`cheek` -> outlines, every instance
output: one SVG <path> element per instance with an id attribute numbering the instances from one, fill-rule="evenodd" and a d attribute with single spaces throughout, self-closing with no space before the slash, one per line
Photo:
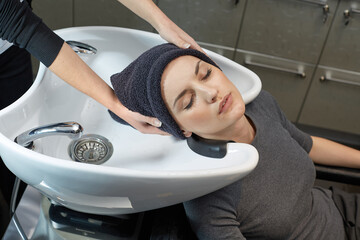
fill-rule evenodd
<path id="1" fill-rule="evenodd" d="M 215 124 L 213 123 L 218 121 L 218 120 L 211 109 L 207 108 L 203 108 L 205 109 L 197 109 L 193 111 L 184 113 L 183 115 L 178 118 L 178 122 L 181 122 L 182 128 L 186 130 L 194 132 L 205 129 L 209 126 Z"/>
<path id="2" fill-rule="evenodd" d="M 195 125 L 203 124 L 207 121 L 208 121 L 210 117 L 207 111 L 197 111 L 193 113 L 187 118 L 187 120 L 188 122 Z"/>
<path id="3" fill-rule="evenodd" d="M 245 113 L 245 103 L 243 101 L 241 95 L 238 99 L 238 101 L 234 104 L 233 108 L 232 113 L 233 114 L 235 118 L 239 118 L 243 116 Z"/>

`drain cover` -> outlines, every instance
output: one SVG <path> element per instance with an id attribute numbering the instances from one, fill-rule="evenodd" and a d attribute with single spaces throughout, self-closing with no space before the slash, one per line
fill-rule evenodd
<path id="1" fill-rule="evenodd" d="M 76 161 L 87 163 L 95 164 L 99 164 L 103 163 L 108 160 L 111 156 L 113 152 L 113 147 L 109 140 L 99 135 L 93 134 L 84 135 L 80 139 L 74 140 L 71 142 L 68 148 L 68 152 L 71 158 Z"/>

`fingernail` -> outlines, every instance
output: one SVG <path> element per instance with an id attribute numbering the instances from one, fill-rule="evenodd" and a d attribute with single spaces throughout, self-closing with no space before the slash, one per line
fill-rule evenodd
<path id="1" fill-rule="evenodd" d="M 187 43 L 186 43 L 183 45 L 185 49 L 186 49 L 190 48 L 191 44 Z"/>
<path id="2" fill-rule="evenodd" d="M 162 123 L 162 122 L 156 119 L 154 123 L 156 127 L 161 127 Z"/>

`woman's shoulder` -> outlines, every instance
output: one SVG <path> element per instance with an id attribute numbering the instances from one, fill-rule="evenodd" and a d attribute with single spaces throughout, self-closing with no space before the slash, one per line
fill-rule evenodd
<path id="1" fill-rule="evenodd" d="M 255 101 L 261 102 L 265 104 L 266 103 L 268 103 L 276 101 L 274 97 L 267 91 L 265 90 L 261 90 L 259 94 L 254 100 Z"/>
<path id="2" fill-rule="evenodd" d="M 270 93 L 265 90 L 261 90 L 258 96 L 250 103 L 246 105 L 246 108 L 252 111 L 260 111 L 264 113 L 267 113 L 271 115 L 280 111 L 281 111 L 279 106 L 276 100 Z"/>

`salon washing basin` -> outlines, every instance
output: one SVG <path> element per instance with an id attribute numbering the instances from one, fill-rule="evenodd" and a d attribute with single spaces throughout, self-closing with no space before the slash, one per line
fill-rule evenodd
<path id="1" fill-rule="evenodd" d="M 52 200 L 71 209 L 89 213 L 111 215 L 133 213 L 167 206 L 185 201 L 209 193 L 227 185 L 249 174 L 257 166 L 258 154 L 255 148 L 246 144 L 229 143 L 227 155 L 221 159 L 205 157 L 192 152 L 184 141 L 179 141 L 169 136 L 148 135 L 142 134 L 128 126 L 121 125 L 113 120 L 103 106 L 67 84 L 41 65 L 37 77 L 32 87 L 17 101 L 0 112 L 0 154 L 7 167 L 22 180 L 36 188 Z M 81 58 L 103 79 L 110 85 L 109 79 L 112 74 L 120 71 L 144 51 L 153 46 L 165 42 L 156 34 L 129 29 L 110 27 L 78 27 L 55 31 L 66 40 L 73 40 L 83 42 L 95 47 L 98 52 L 94 55 L 80 54 Z M 68 146 L 72 140 L 63 136 L 53 136 L 39 139 L 34 142 L 35 147 L 32 151 L 13 142 L 15 137 L 25 131 L 38 126 L 65 121 L 75 121 L 81 124 L 84 129 L 84 134 L 98 134 L 108 139 L 113 144 L 113 153 L 108 161 L 97 165 L 74 161 L 69 157 Z M 215 53 L 207 51 L 208 55 L 216 61 L 225 73 L 238 87 L 246 103 L 254 99 L 261 89 L 260 80 L 253 72 Z"/>

